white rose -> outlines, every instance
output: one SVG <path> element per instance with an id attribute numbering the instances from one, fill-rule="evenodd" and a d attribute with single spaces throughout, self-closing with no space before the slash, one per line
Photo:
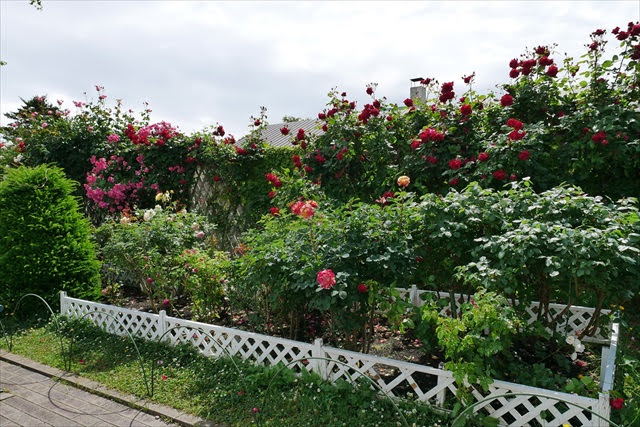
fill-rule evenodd
<path id="1" fill-rule="evenodd" d="M 576 339 L 576 337 L 572 335 L 566 337 L 566 343 L 570 345 L 573 345 Z"/>

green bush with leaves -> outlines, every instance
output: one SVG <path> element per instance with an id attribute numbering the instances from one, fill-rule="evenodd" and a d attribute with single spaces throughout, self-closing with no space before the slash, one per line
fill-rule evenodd
<path id="1" fill-rule="evenodd" d="M 176 212 L 174 208 L 157 205 L 154 209 L 141 210 L 131 213 L 126 210 L 120 220 L 105 222 L 97 231 L 96 237 L 101 246 L 101 254 L 106 270 L 104 276 L 109 277 L 111 272 L 114 276 L 123 275 L 131 280 L 129 285 L 138 286 L 147 297 L 154 311 L 172 307 L 176 300 L 185 296 L 185 288 L 189 289 L 192 285 L 185 275 L 183 258 L 186 250 L 202 252 L 206 252 L 211 240 L 212 227 L 204 217 L 182 210 Z M 213 286 L 211 291 L 215 294 L 221 292 Z M 165 201 L 168 202 L 169 194 L 165 193 Z M 214 252 L 213 257 L 219 257 Z"/>
<path id="2" fill-rule="evenodd" d="M 11 306 L 25 293 L 35 293 L 46 299 L 50 304 L 57 305 L 60 291 L 65 291 L 72 297 L 95 299 L 99 295 L 100 283 L 99 271 L 100 267 L 90 235 L 90 225 L 80 212 L 77 199 L 72 195 L 76 184 L 65 176 L 60 168 L 43 165 L 34 168 L 22 167 L 10 169 L 0 183 L 0 285 L 0 301 Z"/>

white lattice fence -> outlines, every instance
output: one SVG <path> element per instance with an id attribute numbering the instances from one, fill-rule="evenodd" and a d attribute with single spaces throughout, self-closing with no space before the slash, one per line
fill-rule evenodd
<path id="1" fill-rule="evenodd" d="M 594 308 L 577 306 L 571 306 L 556 325 L 556 330 L 567 335 L 576 335 L 586 329 L 596 310 Z M 443 298 L 450 299 L 452 294 L 445 292 L 439 292 L 424 290 L 419 290 L 414 286 L 411 288 L 396 288 L 402 298 L 407 299 L 413 304 L 419 307 L 425 304 L 426 296 L 430 295 L 438 299 Z M 583 341 L 605 344 L 609 342 L 610 338 L 610 331 L 611 327 L 609 322 L 601 323 L 593 336 L 584 336 Z M 540 302 L 534 302 L 525 308 L 525 312 L 527 316 L 526 320 L 530 324 L 537 320 L 540 307 Z M 453 294 L 456 305 L 456 310 L 460 310 L 461 305 L 470 301 L 472 296 L 464 294 Z M 561 304 L 549 304 L 549 310 L 551 315 L 555 317 L 564 310 L 566 306 Z M 439 312 L 444 316 L 451 316 L 451 312 L 449 307 L 445 307 Z M 601 310 L 601 320 L 605 320 L 610 314 L 611 310 Z"/>
<path id="2" fill-rule="evenodd" d="M 112 333 L 126 335 L 125 330 L 135 336 L 157 340 L 162 337 L 173 345 L 189 343 L 205 355 L 213 357 L 231 355 L 263 365 L 288 364 L 296 371 L 304 369 L 316 372 L 322 377 L 331 381 L 355 381 L 363 374 L 375 381 L 385 393 L 397 397 L 405 397 L 410 393 L 420 400 L 444 408 L 447 401 L 452 401 L 457 389 L 452 372 L 427 366 L 324 346 L 320 338 L 311 344 L 228 328 L 170 317 L 163 312 L 156 314 L 145 313 L 68 297 L 61 293 L 61 314 L 72 317 L 85 316 Z M 474 390 L 473 395 L 478 402 L 489 397 L 496 397 L 474 408 L 499 420 L 502 425 L 533 426 L 544 425 L 555 426 L 564 424 L 593 426 L 602 425 L 597 417 L 582 409 L 556 400 L 560 399 L 592 410 L 607 418 L 609 414 L 608 394 L 600 393 L 599 400 L 501 381 L 493 381 L 488 392 Z M 607 353 L 607 363 L 602 376 L 612 383 L 615 355 L 615 342 Z M 533 393 L 537 396 L 497 397 L 506 393 Z M 617 340 L 617 329 L 615 329 L 612 339 Z"/>

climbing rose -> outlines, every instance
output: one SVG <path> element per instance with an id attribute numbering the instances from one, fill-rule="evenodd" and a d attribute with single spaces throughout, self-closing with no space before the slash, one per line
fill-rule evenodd
<path id="1" fill-rule="evenodd" d="M 591 138 L 594 143 L 603 143 L 604 140 L 606 140 L 606 135 L 604 131 L 600 131 L 596 133 Z"/>
<path id="2" fill-rule="evenodd" d="M 373 93 L 373 88 L 371 87 L 367 87 L 366 92 L 368 95 L 372 95 Z"/>
<path id="3" fill-rule="evenodd" d="M 530 152 L 527 150 L 521 151 L 518 155 L 519 160 L 524 161 L 526 161 L 530 156 Z"/>
<path id="4" fill-rule="evenodd" d="M 357 290 L 361 293 L 366 293 L 368 289 L 367 290 L 367 286 L 363 283 L 361 283 L 357 286 Z"/>
<path id="5" fill-rule="evenodd" d="M 450 180 L 449 183 L 450 186 L 455 186 L 459 184 L 459 178 L 454 178 Z"/>
<path id="6" fill-rule="evenodd" d="M 317 277 L 317 281 L 322 289 L 330 289 L 336 284 L 335 275 L 331 269 L 326 269 L 318 272 Z"/>
<path id="7" fill-rule="evenodd" d="M 285 136 L 289 134 L 289 129 L 285 126 L 280 129 L 281 133 L 281 134 Z"/>
<path id="8" fill-rule="evenodd" d="M 419 140 L 413 140 L 411 144 L 411 148 L 415 150 L 416 150 L 420 147 L 421 141 Z"/>
<path id="9" fill-rule="evenodd" d="M 497 170 L 493 172 L 493 177 L 497 180 L 502 180 L 506 179 L 507 176 L 505 171 L 503 170 Z"/>
<path id="10" fill-rule="evenodd" d="M 546 74 L 550 77 L 556 77 L 556 76 L 558 72 L 558 68 L 555 66 L 551 66 L 547 69 Z"/>
<path id="11" fill-rule="evenodd" d="M 478 154 L 478 159 L 481 163 L 482 162 L 488 161 L 489 157 L 488 153 L 484 152 Z"/>
<path id="12" fill-rule="evenodd" d="M 472 109 L 471 105 L 467 104 L 465 104 L 461 106 L 460 111 L 462 115 L 467 116 L 471 114 L 472 113 Z"/>
<path id="13" fill-rule="evenodd" d="M 412 107 L 414 104 L 412 99 L 408 98 L 404 100 L 404 104 L 408 107 Z"/>
<path id="14" fill-rule="evenodd" d="M 513 67 L 510 71 L 509 76 L 512 78 L 516 78 L 518 77 L 520 73 L 518 69 L 514 68 Z"/>
<path id="15" fill-rule="evenodd" d="M 398 186 L 405 188 L 410 184 L 410 178 L 407 176 L 400 176 L 397 181 Z"/>
<path id="16" fill-rule="evenodd" d="M 500 101 L 502 106 L 505 107 L 512 105 L 514 100 L 513 101 L 513 97 L 509 94 L 506 94 L 502 96 Z"/>
<path id="17" fill-rule="evenodd" d="M 513 118 L 509 118 L 506 124 L 508 124 L 506 125 L 513 128 L 516 130 L 521 130 L 523 127 L 523 123 Z"/>
<path id="18" fill-rule="evenodd" d="M 304 129 L 300 128 L 297 133 L 297 137 L 296 135 L 297 140 L 304 140 L 305 138 L 305 133 Z"/>
<path id="19" fill-rule="evenodd" d="M 270 209 L 270 213 L 274 216 L 279 216 L 279 209 L 276 207 L 271 207 Z"/>
<path id="20" fill-rule="evenodd" d="M 450 169 L 455 170 L 459 169 L 462 165 L 462 163 L 460 159 L 453 159 L 448 162 Z"/>
<path id="21" fill-rule="evenodd" d="M 526 134 L 526 132 L 519 130 L 514 130 L 508 134 L 508 138 L 511 140 L 520 140 L 524 138 Z"/>

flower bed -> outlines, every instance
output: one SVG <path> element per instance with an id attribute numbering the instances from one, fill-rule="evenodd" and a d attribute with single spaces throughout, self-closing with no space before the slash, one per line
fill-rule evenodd
<path id="1" fill-rule="evenodd" d="M 86 316 L 110 333 L 122 335 L 127 333 L 150 340 L 166 340 L 173 344 L 189 343 L 198 348 L 202 354 L 214 357 L 234 356 L 260 364 L 271 365 L 282 363 L 297 371 L 304 369 L 310 370 L 331 381 L 341 380 L 352 381 L 365 374 L 372 378 L 386 393 L 399 397 L 415 396 L 420 400 L 445 408 L 452 401 L 457 390 L 451 371 L 325 346 L 320 338 L 311 344 L 166 316 L 164 310 L 157 314 L 145 313 L 68 297 L 61 293 L 61 314 L 72 317 Z M 501 424 L 512 425 L 607 425 L 590 411 L 608 419 L 610 406 L 608 393 L 612 385 L 615 366 L 615 358 L 618 335 L 618 324 L 612 324 L 608 347 L 603 347 L 603 359 L 601 377 L 602 390 L 598 399 L 557 392 L 501 381 L 493 381 L 487 393 L 474 388 L 472 394 L 479 403 L 474 409 L 499 420 Z"/>

